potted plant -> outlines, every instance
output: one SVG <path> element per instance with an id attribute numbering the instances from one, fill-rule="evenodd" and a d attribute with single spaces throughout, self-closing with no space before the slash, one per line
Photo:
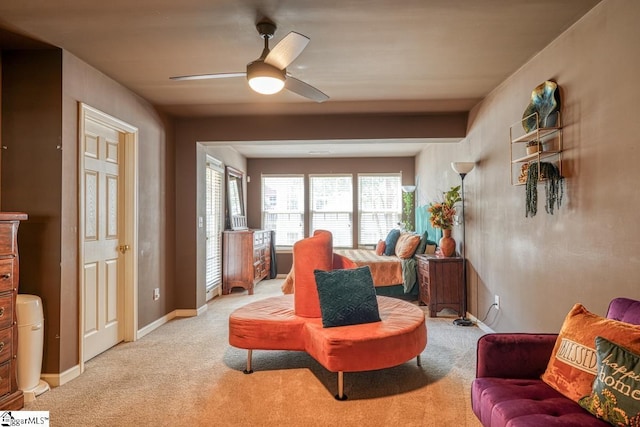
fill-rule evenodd
<path id="1" fill-rule="evenodd" d="M 537 212 L 537 185 L 539 181 L 544 181 L 545 185 L 545 208 L 546 212 L 553 215 L 555 207 L 560 208 L 563 195 L 563 187 L 564 177 L 561 176 L 559 170 L 554 164 L 546 162 L 540 162 L 540 164 L 533 162 L 529 164 L 527 173 L 526 190 L 526 217 L 535 216 Z"/>
<path id="2" fill-rule="evenodd" d="M 403 204 L 403 219 L 402 224 L 404 231 L 414 231 L 413 215 L 414 197 L 414 192 L 405 192 L 404 189 L 402 194 Z"/>
<path id="3" fill-rule="evenodd" d="M 430 220 L 431 225 L 435 228 L 439 228 L 443 230 L 443 236 L 440 240 L 439 244 L 442 255 L 446 257 L 452 256 L 455 251 L 455 241 L 451 236 L 451 230 L 453 226 L 456 212 L 454 205 L 461 200 L 460 191 L 460 186 L 455 186 L 443 194 L 444 201 L 430 204 L 428 211 L 431 215 Z"/>
<path id="4" fill-rule="evenodd" d="M 542 152 L 543 150 L 542 143 L 538 140 L 531 140 L 533 141 L 528 141 L 526 147 L 526 151 L 527 155 L 536 154 L 534 153 Z"/>

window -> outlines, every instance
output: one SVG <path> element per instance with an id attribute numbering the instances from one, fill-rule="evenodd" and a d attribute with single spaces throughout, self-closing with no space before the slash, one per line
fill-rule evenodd
<path id="1" fill-rule="evenodd" d="M 297 241 L 304 237 L 304 175 L 262 175 L 262 225 L 263 229 L 275 231 L 275 244 L 280 247 L 292 246 Z"/>
<path id="2" fill-rule="evenodd" d="M 311 230 L 325 229 L 333 233 L 333 246 L 338 247 L 352 247 L 353 237 L 352 226 L 353 204 L 353 184 L 351 175 L 310 175 L 310 200 Z"/>
<path id="3" fill-rule="evenodd" d="M 206 290 L 209 294 L 213 289 L 221 284 L 222 268 L 221 244 L 222 240 L 224 203 L 223 205 L 223 193 L 224 173 L 221 162 L 211 157 L 207 157 L 206 168 L 206 262 L 205 282 Z"/>
<path id="4" fill-rule="evenodd" d="M 401 174 L 396 174 L 358 174 L 359 200 L 359 245 L 369 245 L 376 244 L 380 238 L 384 240 L 389 231 L 396 227 L 402 216 L 401 195 Z"/>

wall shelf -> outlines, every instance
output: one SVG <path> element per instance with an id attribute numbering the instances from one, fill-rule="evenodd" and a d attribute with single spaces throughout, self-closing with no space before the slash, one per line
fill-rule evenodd
<path id="1" fill-rule="evenodd" d="M 539 170 L 541 161 L 553 163 L 557 166 L 561 175 L 562 171 L 563 133 L 560 111 L 553 113 L 556 117 L 555 122 L 556 126 L 539 128 L 540 119 L 538 113 L 536 112 L 512 124 L 509 129 L 510 135 L 510 179 L 511 185 L 522 185 L 526 184 L 526 171 L 530 164 L 536 164 Z M 525 124 L 530 118 L 535 118 L 535 129 L 528 132 L 525 131 Z M 533 142 L 538 152 L 531 153 L 527 153 L 527 146 Z"/>

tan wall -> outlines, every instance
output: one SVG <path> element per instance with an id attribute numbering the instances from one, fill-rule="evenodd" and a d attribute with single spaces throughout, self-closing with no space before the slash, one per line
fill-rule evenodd
<path id="1" fill-rule="evenodd" d="M 638 78 L 640 55 L 637 43 L 640 38 L 640 2 L 605 0 L 502 84 L 472 110 L 467 138 L 457 146 L 434 146 L 426 149 L 416 160 L 421 182 L 431 183 L 419 189 L 419 197 L 427 201 L 439 190 L 460 182 L 449 166 L 450 161 L 476 160 L 479 164 L 465 179 L 467 224 L 466 235 L 469 266 L 470 311 L 482 319 L 497 293 L 500 297 L 500 311 L 491 313 L 485 322 L 496 331 L 558 331 L 564 317 L 575 302 L 581 302 L 594 312 L 605 314 L 610 298 L 624 296 L 640 299 L 638 280 L 640 229 L 636 226 L 640 199 L 640 189 L 635 168 L 640 162 L 639 138 L 640 124 L 636 108 L 640 93 Z M 546 79 L 556 80 L 561 88 L 564 137 L 563 173 L 566 177 L 563 205 L 553 216 L 546 214 L 541 201 L 535 218 L 525 218 L 525 188 L 509 184 L 509 126 L 520 119 L 534 87 Z M 544 199 L 544 187 L 539 185 L 539 198 Z M 459 239 L 460 229 L 453 232 Z"/>

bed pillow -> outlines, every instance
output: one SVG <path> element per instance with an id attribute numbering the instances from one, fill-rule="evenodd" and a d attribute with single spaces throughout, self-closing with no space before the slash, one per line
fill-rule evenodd
<path id="1" fill-rule="evenodd" d="M 610 340 L 633 351 L 640 351 L 640 326 L 605 318 L 592 313 L 580 304 L 576 304 L 566 317 L 555 344 L 548 366 L 542 376 L 542 380 L 565 396 L 576 402 L 591 393 L 593 382 L 597 372 L 597 361 L 595 343 L 596 336 L 600 336 Z"/>
<path id="2" fill-rule="evenodd" d="M 385 240 L 385 248 L 384 255 L 390 256 L 395 254 L 395 247 L 399 238 L 401 233 L 399 229 L 392 229 L 388 234 Z"/>
<path id="3" fill-rule="evenodd" d="M 385 241 L 381 240 L 380 239 L 376 246 L 375 251 L 376 255 L 380 256 L 384 254 L 386 246 Z"/>
<path id="4" fill-rule="evenodd" d="M 420 242 L 420 236 L 412 233 L 402 233 L 399 238 L 396 245 L 395 250 L 395 254 L 398 258 L 403 259 L 407 259 L 413 257 Z"/>
<path id="5" fill-rule="evenodd" d="M 380 320 L 378 305 L 371 272 L 368 265 L 354 269 L 336 270 L 330 271 L 314 270 L 320 305 L 323 328 L 376 322 Z"/>
<path id="6" fill-rule="evenodd" d="M 578 403 L 598 418 L 605 420 L 615 426 L 635 426 L 640 425 L 640 355 L 621 347 L 606 339 L 598 336 L 595 341 L 597 360 L 597 374 L 594 381 L 591 394 L 581 399 Z"/>
<path id="7" fill-rule="evenodd" d="M 428 233 L 426 230 L 420 237 L 420 241 L 418 246 L 416 249 L 415 254 L 424 254 L 426 250 L 426 248 L 428 241 Z"/>

